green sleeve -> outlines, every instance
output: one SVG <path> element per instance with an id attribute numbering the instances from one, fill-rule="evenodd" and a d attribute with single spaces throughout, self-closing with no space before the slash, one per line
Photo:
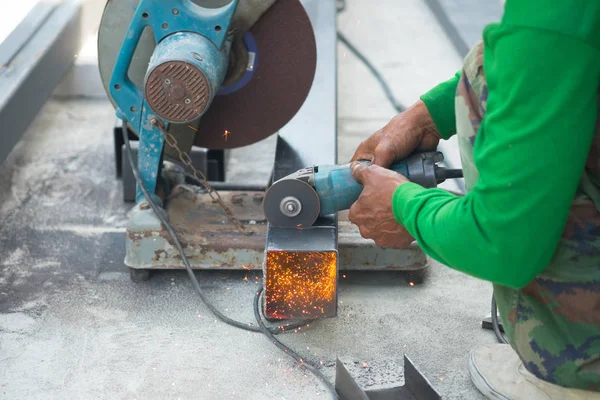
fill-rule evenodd
<path id="1" fill-rule="evenodd" d="M 413 183 L 400 185 L 393 198 L 394 216 L 413 236 L 427 254 L 446 265 L 476 277 L 514 288 L 524 287 L 548 265 L 560 239 L 591 145 L 597 113 L 597 95 L 600 71 L 600 56 L 595 44 L 572 35 L 531 27 L 516 26 L 504 23 L 487 27 L 484 33 L 484 66 L 488 87 L 487 110 L 474 145 L 474 160 L 479 172 L 479 180 L 467 195 L 459 198 L 440 189 L 425 189 Z M 561 22 L 569 17 L 558 13 Z M 542 4 L 540 9 L 554 9 Z M 595 38 L 600 32 L 592 32 Z M 591 18 L 599 19 L 597 13 Z"/>
<path id="2" fill-rule="evenodd" d="M 440 135 L 443 139 L 447 139 L 456 133 L 455 112 L 454 106 L 457 86 L 461 73 L 459 70 L 455 76 L 447 81 L 441 83 L 420 97 L 426 106 Z"/>

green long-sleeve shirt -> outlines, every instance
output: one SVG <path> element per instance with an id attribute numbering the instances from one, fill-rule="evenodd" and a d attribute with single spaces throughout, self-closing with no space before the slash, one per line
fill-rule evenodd
<path id="1" fill-rule="evenodd" d="M 458 197 L 439 189 L 425 189 L 413 183 L 400 185 L 393 198 L 393 208 L 396 219 L 410 232 L 427 254 L 448 266 L 480 278 L 510 287 L 520 288 L 526 285 L 548 265 L 558 244 L 591 145 L 597 113 L 597 97 L 600 73 L 600 1 L 578 0 L 507 0 L 502 22 L 487 26 L 484 32 L 484 69 L 488 87 L 487 110 L 476 139 L 474 150 L 474 160 L 479 172 L 478 182 L 466 196 Z M 459 73 L 454 78 L 436 87 L 422 97 L 442 137 L 447 139 L 455 133 L 454 99 Z"/>

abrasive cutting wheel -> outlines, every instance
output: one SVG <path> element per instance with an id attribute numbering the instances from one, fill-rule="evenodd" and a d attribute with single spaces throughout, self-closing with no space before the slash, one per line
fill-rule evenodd
<path id="1" fill-rule="evenodd" d="M 229 149 L 248 145 L 261 140 L 275 133 L 293 118 L 304 102 L 312 85 L 316 67 L 316 44 L 312 25 L 307 14 L 299 0 L 277 0 L 243 38 L 248 52 L 254 53 L 251 58 L 255 62 L 237 82 L 229 82 L 215 98 L 207 112 L 200 118 L 190 123 L 169 125 L 169 131 L 177 136 L 188 134 L 195 135 L 194 145 L 210 149 Z M 139 1 L 135 0 L 109 0 L 106 5 L 99 31 L 98 46 L 100 73 L 105 88 L 114 105 L 109 89 L 110 79 L 122 44 Z M 147 28 L 138 45 L 129 72 L 129 77 L 138 88 L 143 89 L 145 85 L 144 79 L 155 45 L 153 33 Z M 203 6 L 207 0 L 188 0 Z"/>

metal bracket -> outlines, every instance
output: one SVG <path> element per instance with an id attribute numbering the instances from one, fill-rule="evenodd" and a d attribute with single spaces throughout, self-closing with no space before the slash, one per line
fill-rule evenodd
<path id="1" fill-rule="evenodd" d="M 336 362 L 336 369 L 335 388 L 339 396 L 339 400 L 437 400 L 442 399 L 440 395 L 433 387 L 427 378 L 421 374 L 408 357 L 404 354 L 404 375 L 405 385 L 392 388 L 373 390 L 363 390 L 338 358 Z"/>

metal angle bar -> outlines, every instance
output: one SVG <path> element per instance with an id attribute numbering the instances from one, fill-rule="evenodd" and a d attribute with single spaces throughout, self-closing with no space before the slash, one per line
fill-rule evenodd
<path id="1" fill-rule="evenodd" d="M 427 378 L 422 375 L 407 356 L 404 354 L 404 375 L 405 385 L 391 388 L 371 390 L 363 390 L 338 358 L 336 361 L 336 368 L 335 387 L 340 399 L 341 400 L 440 400 L 441 396 L 433 387 Z"/>
<path id="2" fill-rule="evenodd" d="M 82 13 L 82 0 L 69 0 L 60 3 L 14 57 L 0 77 L 0 119 L 2 126 L 0 133 L 0 164 L 5 159 L 51 94 L 54 89 L 60 82 L 72 64 L 76 55 L 83 44 L 81 19 Z"/>

